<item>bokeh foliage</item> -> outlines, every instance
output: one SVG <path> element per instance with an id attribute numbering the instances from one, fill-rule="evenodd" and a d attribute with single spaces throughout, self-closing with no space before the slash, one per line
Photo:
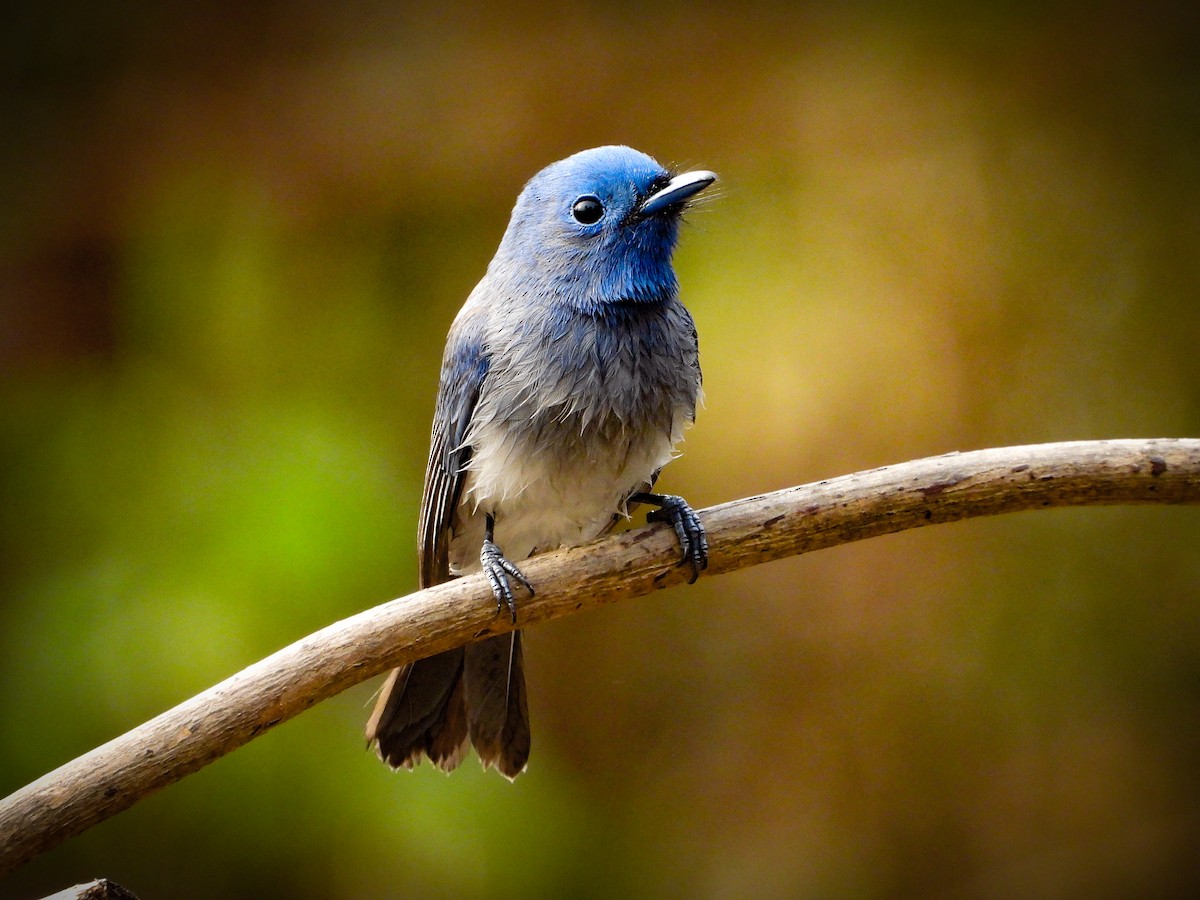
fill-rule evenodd
<path id="1" fill-rule="evenodd" d="M 366 1 L 343 4 L 41 4 L 10 13 L 0 43 L 5 134 L 0 146 L 0 793 L 6 793 L 317 627 L 413 588 L 415 521 L 442 340 L 453 314 L 485 267 L 522 181 L 547 162 L 587 146 L 616 141 L 723 174 L 720 196 L 691 213 L 677 260 L 687 301 L 699 323 L 707 405 L 663 484 L 700 505 L 951 449 L 1087 438 L 1197 435 L 1200 424 L 1200 17 L 1188 4 L 518 4 L 488 11 Z M 513 785 L 481 772 L 389 774 L 360 740 L 372 684 L 350 691 L 56 850 L 0 884 L 0 897 L 34 897 L 104 874 L 146 897 L 581 896 L 1170 896 L 1200 887 L 1194 844 L 1200 832 L 1200 513 L 1190 509 L 1062 510 L 927 529 L 779 563 L 534 629 L 526 650 L 535 734 L 531 770 Z"/>

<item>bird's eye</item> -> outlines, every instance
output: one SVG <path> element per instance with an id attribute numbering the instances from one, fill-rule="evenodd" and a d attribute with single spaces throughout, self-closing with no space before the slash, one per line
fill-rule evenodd
<path id="1" fill-rule="evenodd" d="M 599 221 L 604 215 L 604 208 L 601 202 L 597 197 L 589 195 L 578 198 L 572 206 L 572 216 L 579 223 L 585 225 L 592 225 Z"/>

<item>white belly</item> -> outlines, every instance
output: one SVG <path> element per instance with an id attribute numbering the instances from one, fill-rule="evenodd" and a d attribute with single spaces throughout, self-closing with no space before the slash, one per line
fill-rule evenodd
<path id="1" fill-rule="evenodd" d="M 584 440 L 572 435 L 557 440 L 522 443 L 510 430 L 492 426 L 476 433 L 458 517 L 460 521 L 450 548 L 450 570 L 458 575 L 478 569 L 486 512 L 495 515 L 495 541 L 509 560 L 521 560 L 536 552 L 585 543 L 610 528 L 615 516 L 627 515 L 625 502 L 630 494 L 645 487 L 656 472 L 672 458 L 674 445 L 682 436 L 680 427 L 673 435 L 657 431 L 636 436 L 618 427 L 613 434 Z"/>

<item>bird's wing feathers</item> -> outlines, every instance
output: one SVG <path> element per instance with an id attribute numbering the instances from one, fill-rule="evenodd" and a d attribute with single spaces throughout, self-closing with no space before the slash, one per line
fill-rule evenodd
<path id="1" fill-rule="evenodd" d="M 471 335 L 470 320 L 459 320 L 452 329 L 442 367 L 441 382 L 436 406 L 419 523 L 418 543 L 420 550 L 420 585 L 426 587 L 449 580 L 449 547 L 454 516 L 462 494 L 466 469 L 471 457 L 470 447 L 463 444 L 489 367 L 489 359 L 482 341 Z"/>
<path id="2" fill-rule="evenodd" d="M 470 317 L 459 319 L 452 328 L 442 366 L 441 382 L 436 406 L 418 530 L 420 584 L 423 588 L 449 580 L 449 549 L 456 510 L 464 488 L 465 469 L 470 460 L 470 448 L 463 444 L 489 365 L 482 341 L 471 337 L 475 334 Z M 463 679 L 464 649 L 457 648 L 395 669 L 384 686 L 367 727 L 368 741 L 375 743 L 382 758 L 394 767 L 412 767 L 424 752 L 438 767 L 450 772 L 462 758 L 468 736 Z"/>

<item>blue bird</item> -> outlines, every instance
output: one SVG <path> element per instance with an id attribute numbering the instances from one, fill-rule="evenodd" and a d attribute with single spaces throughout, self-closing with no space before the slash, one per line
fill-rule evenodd
<path id="1" fill-rule="evenodd" d="M 681 214 L 693 197 L 717 180 L 711 171 L 672 174 L 647 155 L 624 146 L 605 146 L 577 153 L 540 171 L 522 189 L 498 251 L 450 327 L 443 360 L 419 523 L 420 581 L 422 588 L 477 571 L 486 574 L 499 608 L 517 618 L 513 588 L 534 591 L 514 561 L 559 547 L 580 545 L 608 531 L 638 503 L 655 507 L 647 517 L 672 523 L 694 580 L 707 563 L 707 539 L 695 514 L 681 497 L 649 492 L 695 415 L 701 388 L 697 335 L 692 318 L 680 301 L 672 260 Z M 510 780 L 525 769 L 531 740 L 519 630 L 420 660 L 389 673 L 367 727 L 367 738 L 389 766 L 411 768 L 424 756 L 449 772 L 463 759 L 469 738 L 485 768 L 493 765 Z"/>

